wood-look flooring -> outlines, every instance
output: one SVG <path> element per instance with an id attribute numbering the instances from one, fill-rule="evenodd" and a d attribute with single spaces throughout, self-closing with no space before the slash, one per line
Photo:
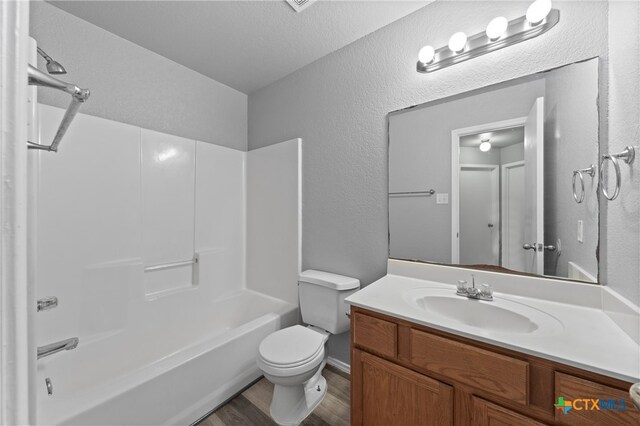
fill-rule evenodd
<path id="1" fill-rule="evenodd" d="M 276 424 L 269 416 L 269 408 L 273 392 L 273 385 L 266 379 L 262 378 L 244 391 L 201 421 L 197 426 L 271 426 Z M 327 366 L 323 371 L 323 375 L 326 379 L 328 384 L 327 394 L 319 406 L 303 421 L 302 426 L 347 426 L 350 422 L 350 380 L 345 374 Z"/>

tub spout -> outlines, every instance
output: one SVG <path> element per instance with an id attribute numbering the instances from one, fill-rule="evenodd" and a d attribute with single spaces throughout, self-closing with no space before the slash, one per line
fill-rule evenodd
<path id="1" fill-rule="evenodd" d="M 37 357 L 38 359 L 54 354 L 63 350 L 70 350 L 74 349 L 78 346 L 79 340 L 76 336 L 72 338 L 50 344 L 37 348 Z"/>

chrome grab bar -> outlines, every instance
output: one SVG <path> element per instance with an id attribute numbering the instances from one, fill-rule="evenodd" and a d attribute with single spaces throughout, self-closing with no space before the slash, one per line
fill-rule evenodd
<path id="1" fill-rule="evenodd" d="M 53 152 L 57 152 L 58 146 L 63 137 L 82 104 L 89 98 L 91 92 L 87 89 L 82 89 L 75 85 L 61 81 L 44 73 L 31 65 L 28 65 L 28 84 L 60 90 L 71 95 L 72 99 L 54 137 L 50 145 L 44 145 L 28 141 L 28 149 L 38 149 Z"/>
<path id="2" fill-rule="evenodd" d="M 395 192 L 391 192 L 387 195 L 392 196 L 430 196 L 436 193 L 435 189 L 431 189 L 426 191 Z"/>
<path id="3" fill-rule="evenodd" d="M 161 270 L 174 268 L 193 264 L 197 264 L 199 260 L 199 256 L 195 255 L 193 259 L 189 260 L 175 262 L 163 264 L 154 265 L 150 266 L 144 268 L 144 272 L 149 272 Z"/>
<path id="4" fill-rule="evenodd" d="M 68 339 L 50 344 L 37 348 L 37 357 L 38 359 L 52 355 L 63 350 L 71 350 L 76 348 L 79 344 L 79 340 L 76 336 Z"/>

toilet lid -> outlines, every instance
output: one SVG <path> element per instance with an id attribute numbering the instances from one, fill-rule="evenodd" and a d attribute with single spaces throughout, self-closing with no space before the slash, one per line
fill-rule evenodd
<path id="1" fill-rule="evenodd" d="M 275 332 L 265 338 L 261 343 L 259 347 L 259 353 L 262 360 L 275 366 L 287 366 L 291 367 L 300 365 L 317 356 L 318 353 L 324 349 L 325 336 L 322 334 L 305 327 L 299 325 L 295 325 Z"/>

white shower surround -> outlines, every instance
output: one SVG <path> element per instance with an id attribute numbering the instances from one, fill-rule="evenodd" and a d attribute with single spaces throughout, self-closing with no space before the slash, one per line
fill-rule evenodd
<path id="1" fill-rule="evenodd" d="M 37 297 L 58 296 L 59 307 L 35 315 L 36 342 L 39 346 L 75 336 L 80 337 L 79 347 L 37 361 L 38 424 L 188 424 L 199 418 L 260 376 L 255 360 L 258 345 L 270 332 L 297 323 L 297 300 L 252 287 L 246 276 L 246 219 L 247 193 L 252 194 L 277 211 L 292 209 L 290 222 L 283 222 L 278 229 L 286 248 L 276 241 L 270 246 L 254 238 L 247 243 L 293 254 L 289 259 L 270 263 L 274 273 L 295 288 L 299 264 L 299 191 L 288 192 L 288 187 L 299 185 L 299 140 L 284 144 L 267 166 L 254 156 L 255 177 L 268 176 L 274 192 L 262 195 L 253 185 L 247 188 L 247 153 L 161 133 L 80 113 L 67 133 L 58 153 L 31 152 L 31 201 L 36 206 L 36 221 L 29 230 L 35 232 L 36 256 L 32 264 Z M 40 105 L 40 139 L 50 140 L 62 116 L 62 109 Z M 144 272 L 144 267 L 189 259 L 197 252 L 199 264 L 156 272 Z M 47 395 L 44 382 L 47 377 L 53 382 L 53 395 Z M 282 183 L 282 197 L 273 198 Z"/>

